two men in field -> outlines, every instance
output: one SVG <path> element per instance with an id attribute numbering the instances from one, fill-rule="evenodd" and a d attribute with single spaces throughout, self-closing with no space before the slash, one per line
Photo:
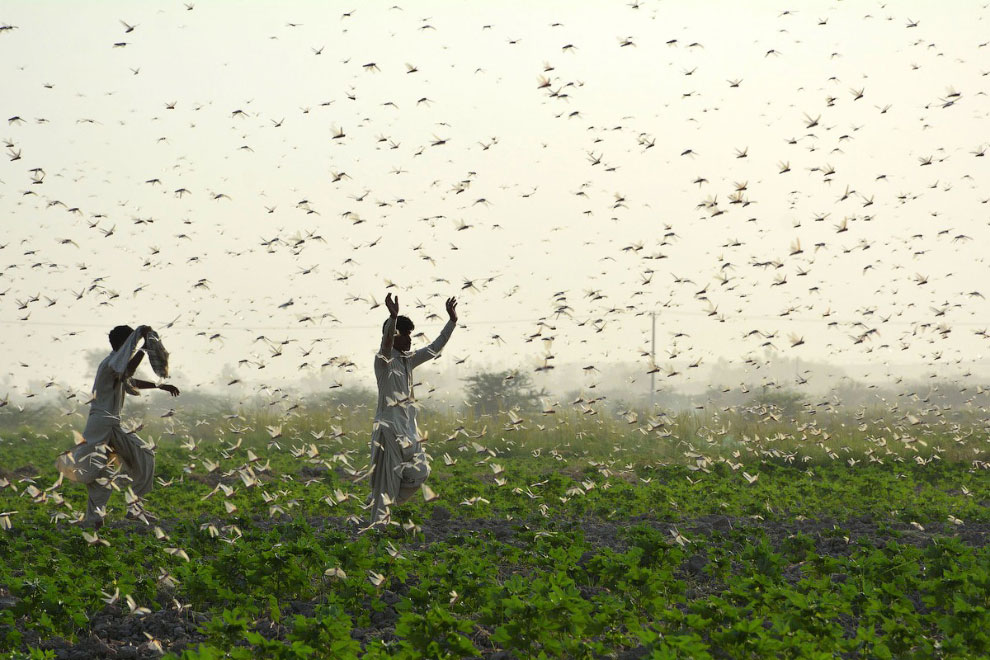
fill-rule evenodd
<path id="1" fill-rule="evenodd" d="M 99 365 L 94 383 L 90 412 L 81 443 L 58 458 L 56 465 L 65 478 L 85 484 L 88 490 L 88 501 L 83 524 L 97 529 L 103 526 L 106 505 L 119 475 L 111 469 L 111 460 L 116 457 L 127 482 L 123 487 L 139 498 L 152 489 L 156 461 L 153 448 L 135 434 L 122 429 L 120 416 L 126 393 L 137 394 L 140 389 L 160 389 L 178 397 L 180 391 L 172 385 L 159 385 L 132 377 L 149 350 L 154 368 L 161 375 L 161 361 L 167 376 L 167 355 L 150 326 L 116 326 L 109 335 L 112 351 Z M 445 302 L 448 320 L 438 337 L 426 347 L 410 352 L 414 324 L 407 316 L 399 316 L 399 301 L 389 293 L 385 302 L 390 314 L 385 323 L 379 352 L 375 356 L 374 369 L 378 387 L 378 398 L 371 441 L 371 526 L 391 523 L 391 507 L 405 502 L 421 488 L 430 473 L 430 466 L 418 432 L 413 370 L 421 364 L 438 356 L 452 334 L 457 322 L 457 300 L 452 297 Z M 140 507 L 129 507 L 129 517 L 141 516 Z M 143 350 L 137 349 L 140 340 L 144 340 Z"/>
<path id="2" fill-rule="evenodd" d="M 378 398 L 371 441 L 371 526 L 388 524 L 391 520 L 391 506 L 405 502 L 420 489 L 429 475 L 430 467 L 418 433 L 413 374 L 414 368 L 438 355 L 451 336 L 458 318 L 456 313 L 457 301 L 452 297 L 445 302 L 448 320 L 438 337 L 426 347 L 410 352 L 413 323 L 408 317 L 398 315 L 399 300 L 388 293 L 385 303 L 390 315 L 384 325 L 380 350 L 375 356 L 374 369 L 378 387 Z"/>
<path id="3" fill-rule="evenodd" d="M 134 433 L 125 432 L 121 427 L 120 415 L 126 393 L 137 394 L 139 389 L 161 389 L 174 397 L 179 395 L 178 388 L 167 384 L 159 385 L 132 377 L 148 349 L 155 350 L 153 366 L 160 371 L 162 359 L 167 374 L 167 355 L 150 327 L 142 325 L 135 329 L 125 325 L 116 327 L 108 334 L 112 351 L 98 366 L 94 383 L 90 411 L 83 434 L 83 443 L 58 458 L 57 467 L 68 479 L 85 484 L 88 490 L 87 508 L 83 524 L 97 529 L 102 527 L 114 480 L 117 476 L 110 468 L 111 458 L 116 457 L 128 482 L 123 488 L 129 488 L 138 498 L 152 489 L 155 467 L 154 450 Z M 138 350 L 137 343 L 143 339 L 144 350 Z M 141 515 L 138 509 L 129 513 L 130 516 Z"/>

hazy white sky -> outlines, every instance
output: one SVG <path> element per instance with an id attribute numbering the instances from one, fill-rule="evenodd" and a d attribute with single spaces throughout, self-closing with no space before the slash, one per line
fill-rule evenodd
<path id="1" fill-rule="evenodd" d="M 320 2 L 79 3 L 8 1 L 0 9 L 5 155 L 0 161 L 0 350 L 7 358 L 1 379 L 15 392 L 49 376 L 84 390 L 92 380 L 81 354 L 106 345 L 105 332 L 118 322 L 162 327 L 178 379 L 188 385 L 224 385 L 232 369 L 244 382 L 293 383 L 301 371 L 369 385 L 387 289 L 399 294 L 403 312 L 431 339 L 442 323 L 444 297 L 459 296 L 461 324 L 443 359 L 469 357 L 464 366 L 536 368 L 545 345 L 529 340 L 545 318 L 555 360 L 599 365 L 639 361 L 647 371 L 651 310 L 659 310 L 657 362 L 665 369 L 764 355 L 766 341 L 782 355 L 844 363 L 927 363 L 944 378 L 963 373 L 986 349 L 985 258 L 988 215 L 987 161 L 990 64 L 986 7 L 976 2 L 645 2 L 339 4 Z"/>

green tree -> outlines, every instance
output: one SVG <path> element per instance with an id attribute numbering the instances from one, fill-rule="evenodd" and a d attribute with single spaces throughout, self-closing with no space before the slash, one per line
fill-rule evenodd
<path id="1" fill-rule="evenodd" d="M 773 389 L 764 385 L 761 392 L 750 398 L 749 406 L 765 407 L 780 413 L 787 419 L 794 419 L 804 407 L 804 397 L 800 393 L 786 389 Z"/>
<path id="2" fill-rule="evenodd" d="M 481 372 L 466 378 L 466 400 L 477 416 L 484 414 L 494 415 L 501 410 L 517 409 L 522 410 L 532 410 L 538 406 L 540 397 L 547 396 L 545 389 L 535 390 L 529 375 L 508 370 L 499 372 Z"/>

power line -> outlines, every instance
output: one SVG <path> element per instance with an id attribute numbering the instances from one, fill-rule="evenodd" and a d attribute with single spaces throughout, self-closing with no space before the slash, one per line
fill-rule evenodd
<path id="1" fill-rule="evenodd" d="M 189 325 L 175 324 L 167 329 L 212 331 L 223 330 L 241 330 L 246 331 L 269 330 L 291 331 L 296 330 L 319 331 L 354 330 L 381 329 L 380 324 L 359 325 L 307 326 L 303 325 L 289 326 L 256 325 L 248 326 L 235 326 L 222 324 L 206 325 Z M 6 325 L 50 327 L 93 328 L 107 328 L 110 323 L 81 323 L 46 321 L 20 321 L 0 320 L 0 325 Z M 472 321 L 479 325 L 492 325 L 522 323 L 535 323 L 539 320 L 525 319 L 498 319 L 490 320 Z M 436 327 L 444 324 L 438 322 L 421 324 L 427 327 Z"/>
<path id="2" fill-rule="evenodd" d="M 280 331 L 323 331 L 364 330 L 381 328 L 376 324 L 346 325 L 304 325 L 286 326 L 262 325 L 240 326 L 218 324 L 213 325 L 175 324 L 168 328 L 203 331 L 230 330 L 255 331 L 259 330 Z M 755 321 L 846 325 L 863 324 L 862 320 L 837 319 L 832 317 L 806 318 L 790 316 L 752 315 L 738 315 L 725 319 L 725 321 Z M 40 327 L 101 328 L 107 327 L 107 323 L 93 323 L 58 321 L 14 320 L 0 319 L 0 325 Z M 482 326 L 547 322 L 551 320 L 547 317 L 540 318 L 471 320 L 473 325 Z M 640 315 L 657 315 L 662 321 L 664 316 L 675 316 L 700 318 L 711 316 L 707 313 L 677 310 L 666 310 L 662 312 L 639 312 Z M 935 322 L 894 320 L 881 320 L 876 327 L 883 325 L 913 327 Z M 965 321 L 946 322 L 950 328 L 954 326 L 971 327 L 988 327 L 989 323 Z M 441 326 L 440 321 L 422 324 L 427 327 Z"/>

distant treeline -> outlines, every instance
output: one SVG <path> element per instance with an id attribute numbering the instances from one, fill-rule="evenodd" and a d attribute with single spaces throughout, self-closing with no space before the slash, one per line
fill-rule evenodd
<path id="1" fill-rule="evenodd" d="M 620 416 L 633 413 L 645 419 L 653 415 L 691 413 L 734 413 L 763 419 L 769 414 L 784 421 L 825 414 L 901 417 L 908 414 L 945 420 L 984 417 L 990 404 L 990 389 L 936 381 L 907 383 L 884 387 L 848 381 L 825 394 L 809 395 L 797 387 L 759 385 L 728 387 L 711 386 L 702 394 L 687 394 L 665 389 L 656 391 L 652 407 L 648 395 L 592 389 L 575 389 L 560 398 L 534 386 L 528 374 L 508 371 L 479 373 L 466 379 L 464 397 L 457 401 L 442 400 L 419 388 L 416 394 L 422 414 L 453 414 L 479 419 L 510 411 L 541 414 L 569 411 L 602 412 Z M 161 399 L 152 394 L 129 398 L 123 412 L 126 420 L 153 420 L 166 414 L 172 406 L 186 419 L 236 415 L 240 411 L 255 416 L 269 410 L 273 418 L 288 412 L 313 418 L 324 414 L 328 419 L 367 418 L 369 425 L 378 399 L 375 391 L 360 387 L 340 387 L 317 393 L 264 387 L 246 396 L 235 397 L 204 390 L 184 390 L 179 400 Z M 87 403 L 70 394 L 67 399 L 52 395 L 8 402 L 0 408 L 0 430 L 63 428 L 82 429 L 88 410 Z"/>

